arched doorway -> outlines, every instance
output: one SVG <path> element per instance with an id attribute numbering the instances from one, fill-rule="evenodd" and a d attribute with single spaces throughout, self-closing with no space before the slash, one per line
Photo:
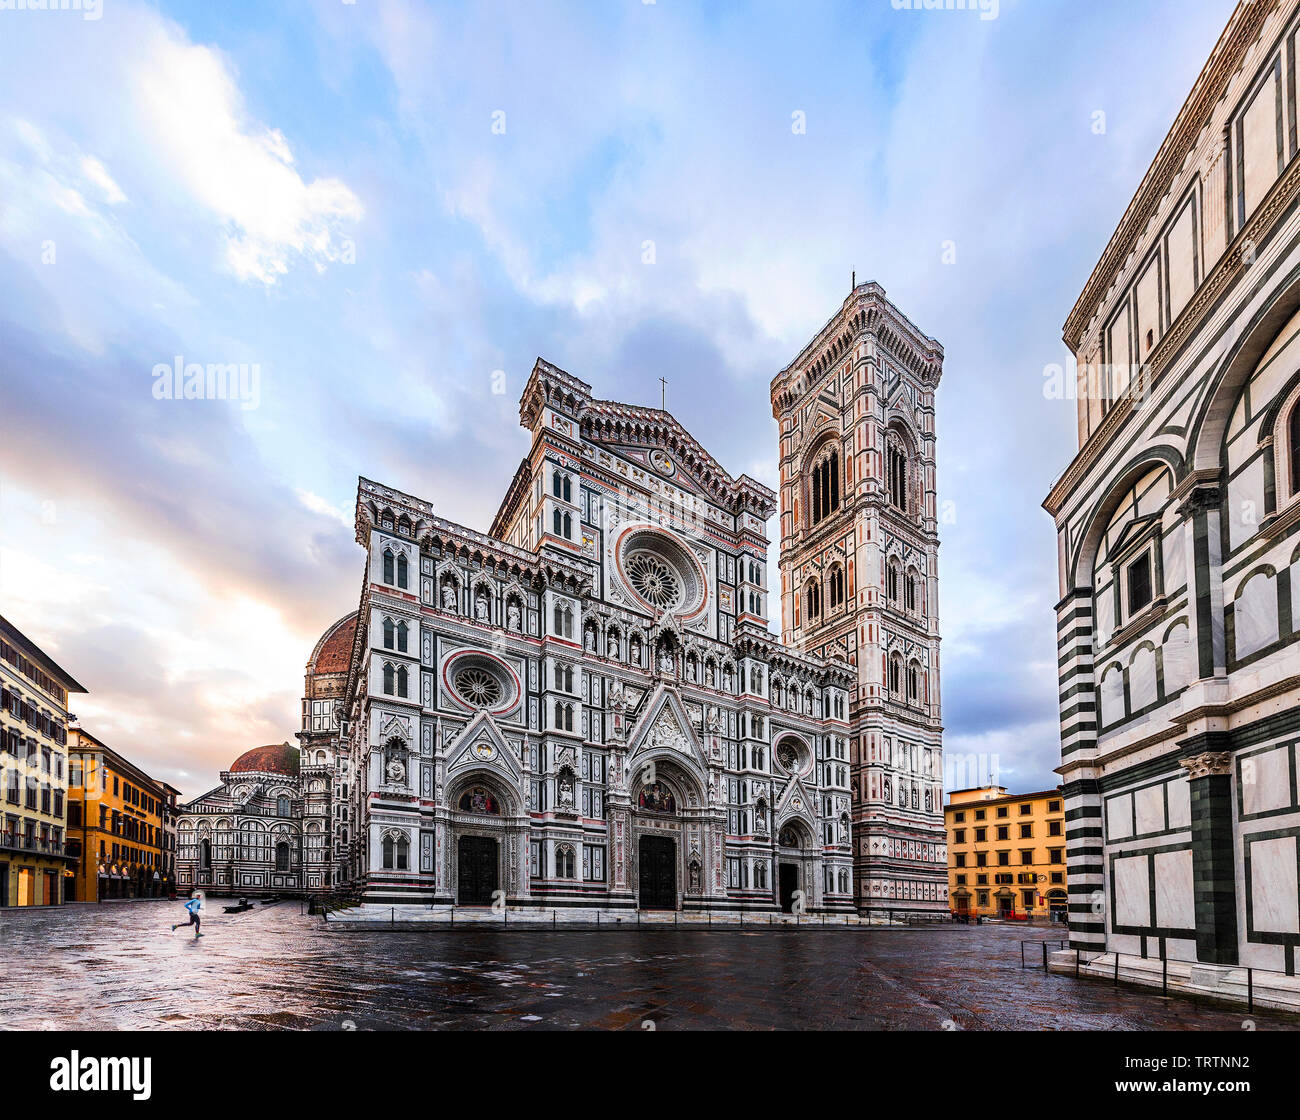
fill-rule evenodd
<path id="1" fill-rule="evenodd" d="M 777 878 L 778 902 L 783 913 L 794 913 L 796 903 L 801 901 L 806 908 L 811 901 L 810 877 L 804 875 L 805 850 L 811 846 L 811 836 L 805 823 L 800 820 L 791 820 L 782 824 L 777 833 L 778 863 Z"/>
<path id="2" fill-rule="evenodd" d="M 636 890 L 638 907 L 644 910 L 676 910 L 703 894 L 702 862 L 705 843 L 701 817 L 702 801 L 699 781 L 674 759 L 658 755 L 652 759 L 643 756 L 635 763 L 637 779 L 630 791 L 636 867 L 630 881 Z"/>
<path id="3" fill-rule="evenodd" d="M 501 847 L 499 835 L 504 824 L 503 817 L 506 811 L 501 792 L 493 781 L 478 778 L 463 786 L 455 797 L 454 805 L 462 825 L 456 832 L 456 870 L 455 897 L 457 904 L 469 906 L 492 905 L 496 891 L 501 890 Z"/>
<path id="4" fill-rule="evenodd" d="M 1049 910 L 1049 915 L 1052 921 L 1059 922 L 1067 922 L 1068 912 L 1068 899 L 1066 890 L 1057 888 L 1048 892 L 1047 899 Z"/>

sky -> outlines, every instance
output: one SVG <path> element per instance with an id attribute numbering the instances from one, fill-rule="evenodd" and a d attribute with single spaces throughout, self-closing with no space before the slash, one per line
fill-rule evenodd
<path id="1" fill-rule="evenodd" d="M 0 4 L 0 612 L 89 689 L 70 705 L 85 728 L 189 797 L 207 789 L 239 753 L 298 731 L 304 665 L 321 632 L 357 605 L 364 558 L 351 526 L 358 474 L 431 500 L 442 517 L 485 531 L 528 445 L 517 400 L 537 355 L 588 381 L 597 396 L 657 406 L 664 376 L 669 409 L 730 472 L 777 485 L 777 441 L 767 386 L 860 282 L 871 280 L 946 351 L 937 411 L 941 552 L 942 701 L 950 788 L 994 779 L 1022 793 L 1058 784 L 1054 529 L 1040 502 L 1076 450 L 1074 404 L 1044 394 L 1044 369 L 1066 358 L 1060 328 L 1233 9 L 1226 0 L 1003 1 L 981 11 L 909 10 L 898 0 L 694 4 L 682 0 L 444 4 L 367 0 L 195 3 L 71 0 L 69 12 Z M 245 365 L 235 400 L 168 400 L 162 366 Z"/>

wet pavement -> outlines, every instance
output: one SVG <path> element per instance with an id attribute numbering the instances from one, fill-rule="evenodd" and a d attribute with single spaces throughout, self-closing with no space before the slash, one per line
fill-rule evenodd
<path id="1" fill-rule="evenodd" d="M 562 1028 L 621 1029 L 956 1029 L 1241 1030 L 1246 1012 L 1020 968 L 1020 940 L 1058 938 L 1061 931 L 1007 926 L 863 929 L 684 930 L 645 928 L 347 930 L 304 915 L 297 904 L 283 903 L 239 915 L 205 915 L 203 939 L 168 926 L 184 917 L 179 904 L 143 902 L 35 911 L 0 911 L 0 1029 L 497 1029 Z M 1299 1029 L 1300 1017 L 1258 1012 L 1249 1016 L 1258 1030 Z M 1026 959 L 1041 962 L 1041 946 L 1027 945 Z"/>

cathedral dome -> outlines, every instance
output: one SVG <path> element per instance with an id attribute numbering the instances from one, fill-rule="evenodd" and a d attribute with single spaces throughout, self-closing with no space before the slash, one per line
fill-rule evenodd
<path id="1" fill-rule="evenodd" d="M 261 746 L 245 752 L 234 761 L 228 770 L 232 773 L 249 772 L 269 772 L 297 778 L 299 772 L 300 758 L 298 748 L 286 743 Z"/>
<path id="2" fill-rule="evenodd" d="M 308 674 L 346 673 L 349 667 L 358 614 L 354 611 L 335 622 L 324 632 L 313 650 L 307 668 Z"/>

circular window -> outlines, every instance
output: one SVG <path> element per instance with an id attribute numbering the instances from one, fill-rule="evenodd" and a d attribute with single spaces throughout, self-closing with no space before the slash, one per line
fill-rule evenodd
<path id="1" fill-rule="evenodd" d="M 705 597 L 705 581 L 703 569 L 687 548 L 670 535 L 655 529 L 634 529 L 624 535 L 616 554 L 619 569 L 624 581 L 637 600 L 657 612 L 671 612 L 687 615 L 702 609 Z"/>
<path id="2" fill-rule="evenodd" d="M 476 666 L 468 666 L 458 670 L 453 679 L 453 686 L 462 699 L 477 707 L 491 707 L 499 703 L 502 696 L 502 688 L 500 682 L 486 669 Z"/>
<path id="3" fill-rule="evenodd" d="M 506 663 L 480 651 L 465 651 L 453 655 L 443 666 L 443 687 L 458 701 L 470 709 L 485 709 L 500 712 L 517 702 L 521 689 L 517 676 Z"/>
<path id="4" fill-rule="evenodd" d="M 646 600 L 661 609 L 667 609 L 677 604 L 681 597 L 682 584 L 677 575 L 660 556 L 649 550 L 639 550 L 628 555 L 625 565 L 632 586 Z"/>

